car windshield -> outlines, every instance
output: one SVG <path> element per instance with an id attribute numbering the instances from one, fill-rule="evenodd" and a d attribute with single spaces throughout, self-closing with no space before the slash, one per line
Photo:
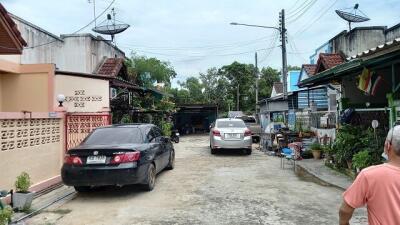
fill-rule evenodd
<path id="1" fill-rule="evenodd" d="M 117 144 L 126 144 L 143 143 L 142 133 L 141 132 L 139 128 L 106 128 L 102 129 L 98 129 L 93 132 L 83 143 L 85 145 L 96 145 Z"/>
<path id="2" fill-rule="evenodd" d="M 236 120 L 234 121 L 217 121 L 217 127 L 220 128 L 245 128 L 246 126 L 243 121 Z"/>
<path id="3" fill-rule="evenodd" d="M 242 119 L 245 123 L 256 123 L 256 122 L 255 118 L 251 117 L 238 117 L 238 119 Z"/>

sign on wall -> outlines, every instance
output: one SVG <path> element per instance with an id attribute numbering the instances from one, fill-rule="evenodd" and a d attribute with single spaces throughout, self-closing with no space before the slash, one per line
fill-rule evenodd
<path id="1" fill-rule="evenodd" d="M 87 96 L 85 93 L 85 90 L 75 90 L 73 96 L 66 96 L 65 98 L 65 102 L 72 102 L 72 106 L 75 107 L 85 108 L 85 103 L 102 101 L 102 96 L 98 95 L 91 95 Z"/>
<path id="2" fill-rule="evenodd" d="M 97 79 L 82 77 L 70 76 L 56 75 L 56 84 L 55 93 L 56 95 L 61 94 L 65 95 L 64 108 L 65 106 L 68 112 L 102 112 L 110 108 L 109 101 L 109 81 Z"/>

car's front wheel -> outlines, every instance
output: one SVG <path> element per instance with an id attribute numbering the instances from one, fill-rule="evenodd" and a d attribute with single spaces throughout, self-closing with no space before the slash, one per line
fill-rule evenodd
<path id="1" fill-rule="evenodd" d="M 85 193 L 83 192 L 88 192 L 92 189 L 88 186 L 74 186 L 74 189 L 78 192 Z"/>
<path id="2" fill-rule="evenodd" d="M 146 183 L 144 185 L 144 189 L 147 191 L 152 191 L 154 189 L 156 176 L 156 169 L 154 165 L 155 164 L 150 164 L 148 169 L 147 174 Z"/>

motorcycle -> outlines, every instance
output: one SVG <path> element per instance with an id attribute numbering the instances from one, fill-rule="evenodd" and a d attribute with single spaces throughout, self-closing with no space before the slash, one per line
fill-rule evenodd
<path id="1" fill-rule="evenodd" d="M 171 141 L 176 142 L 174 143 L 179 143 L 179 137 L 180 135 L 178 131 L 177 130 L 173 130 L 171 134 Z"/>

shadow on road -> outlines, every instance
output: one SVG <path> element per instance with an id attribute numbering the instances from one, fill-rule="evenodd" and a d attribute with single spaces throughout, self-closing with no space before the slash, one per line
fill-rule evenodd
<path id="1" fill-rule="evenodd" d="M 87 200 L 93 199 L 94 200 L 101 198 L 99 199 L 110 199 L 126 197 L 134 197 L 141 194 L 152 193 L 145 190 L 144 189 L 142 185 L 138 184 L 133 184 L 135 185 L 126 185 L 121 187 L 115 186 L 107 186 L 95 187 L 90 190 L 92 191 L 82 193 L 78 193 L 78 197 L 84 197 L 86 201 Z M 156 179 L 163 177 L 166 173 L 167 175 L 166 171 L 162 171 L 158 174 Z M 157 179 L 156 181 L 156 186 L 157 184 Z"/>
<path id="2" fill-rule="evenodd" d="M 221 149 L 216 151 L 218 152 L 214 155 L 212 156 L 220 157 L 237 156 L 241 156 L 241 157 L 245 156 L 249 156 L 245 154 L 245 150 L 239 149 Z"/>

